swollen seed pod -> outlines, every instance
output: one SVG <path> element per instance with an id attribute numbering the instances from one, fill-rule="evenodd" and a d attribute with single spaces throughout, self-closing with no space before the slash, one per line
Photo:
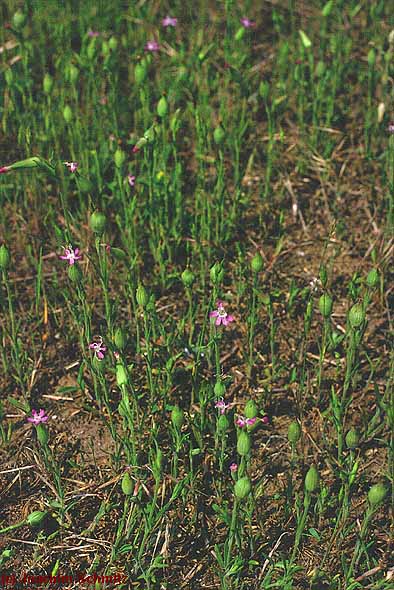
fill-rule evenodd
<path id="1" fill-rule="evenodd" d="M 90 226 L 93 232 L 99 235 L 103 235 L 106 225 L 106 216 L 102 213 L 98 211 L 94 211 L 96 212 L 93 212 L 90 218 Z"/>
<path id="2" fill-rule="evenodd" d="M 143 285 L 140 283 L 137 288 L 136 293 L 136 299 L 139 306 L 144 309 L 147 305 L 149 300 L 148 295 Z"/>
<path id="3" fill-rule="evenodd" d="M 184 422 L 184 414 L 180 407 L 178 406 L 174 406 L 171 413 L 171 420 L 173 425 L 176 430 L 180 430 Z"/>
<path id="4" fill-rule="evenodd" d="M 368 273 L 366 281 L 368 287 L 372 289 L 373 288 L 374 288 L 378 285 L 379 281 L 379 274 L 377 270 L 378 269 L 373 269 Z"/>
<path id="5" fill-rule="evenodd" d="M 301 427 L 298 421 L 294 421 L 289 424 L 288 431 L 288 438 L 289 442 L 293 445 L 297 444 L 301 437 Z"/>
<path id="6" fill-rule="evenodd" d="M 186 288 L 190 288 L 193 284 L 195 280 L 195 276 L 191 270 L 189 269 L 185 269 L 182 273 L 181 275 L 181 279 L 183 283 Z"/>
<path id="7" fill-rule="evenodd" d="M 370 489 L 368 493 L 368 499 L 372 507 L 373 507 L 377 505 L 383 501 L 387 493 L 387 489 L 382 483 L 378 483 L 378 484 L 373 485 Z"/>
<path id="8" fill-rule="evenodd" d="M 221 414 L 218 419 L 217 424 L 218 431 L 223 433 L 227 431 L 228 430 L 230 425 L 227 417 L 225 414 Z"/>
<path id="9" fill-rule="evenodd" d="M 47 512 L 38 510 L 30 513 L 26 519 L 27 524 L 31 526 L 39 526 L 47 514 Z"/>
<path id="10" fill-rule="evenodd" d="M 251 263 L 251 268 L 254 273 L 257 273 L 261 271 L 263 267 L 263 259 L 260 253 L 256 253 L 254 257 L 252 258 Z"/>
<path id="11" fill-rule="evenodd" d="M 317 77 L 322 77 L 325 72 L 325 65 L 324 61 L 319 61 L 316 67 L 316 68 L 315 72 Z"/>
<path id="12" fill-rule="evenodd" d="M 223 397 L 224 396 L 226 392 L 226 388 L 223 382 L 219 380 L 217 381 L 216 382 L 214 388 L 214 393 L 217 398 Z"/>
<path id="13" fill-rule="evenodd" d="M 5 245 L 3 244 L 0 248 L 0 270 L 5 271 L 9 268 L 10 260 L 11 259 L 9 251 Z"/>
<path id="14" fill-rule="evenodd" d="M 39 424 L 36 426 L 36 430 L 37 438 L 41 446 L 46 446 L 48 442 L 49 437 L 47 429 L 43 424 Z"/>
<path id="15" fill-rule="evenodd" d="M 168 111 L 168 104 L 166 99 L 163 95 L 163 97 L 161 97 L 157 105 L 157 112 L 160 117 L 163 118 L 167 115 Z"/>
<path id="16" fill-rule="evenodd" d="M 19 31 L 20 30 L 24 27 L 26 23 L 27 17 L 21 10 L 17 10 L 14 14 L 12 20 L 13 25 L 15 29 Z"/>
<path id="17" fill-rule="evenodd" d="M 224 271 L 220 263 L 217 262 L 211 267 L 210 272 L 210 278 L 213 284 L 216 285 L 220 284 L 223 278 Z"/>
<path id="18" fill-rule="evenodd" d="M 134 78 L 137 85 L 141 85 L 145 80 L 147 75 L 147 69 L 145 61 L 142 61 L 135 66 L 134 73 Z"/>
<path id="19" fill-rule="evenodd" d="M 121 351 L 125 348 L 126 344 L 126 337 L 124 332 L 121 327 L 118 327 L 115 331 L 114 338 L 114 342 L 116 347 Z"/>
<path id="20" fill-rule="evenodd" d="M 219 126 L 215 128 L 213 135 L 216 145 L 220 145 L 223 143 L 225 136 L 225 132 L 222 126 L 220 124 Z"/>
<path id="21" fill-rule="evenodd" d="M 245 431 L 244 430 L 239 433 L 239 434 L 237 442 L 237 451 L 240 456 L 246 456 L 250 452 L 251 446 L 251 438 L 249 434 Z"/>
<path id="22" fill-rule="evenodd" d="M 50 95 L 52 91 L 53 87 L 53 80 L 52 76 L 48 73 L 47 72 L 44 76 L 43 81 L 43 88 L 44 92 L 46 95 Z"/>
<path id="23" fill-rule="evenodd" d="M 109 47 L 111 50 L 112 51 L 116 51 L 116 50 L 118 46 L 118 41 L 116 37 L 115 36 L 111 36 L 108 42 Z"/>
<path id="24" fill-rule="evenodd" d="M 269 83 L 266 81 L 262 81 L 259 86 L 259 93 L 261 97 L 265 100 L 268 98 L 270 87 L 269 88 Z"/>
<path id="25" fill-rule="evenodd" d="M 333 302 L 331 298 L 328 294 L 325 293 L 320 297 L 319 302 L 319 309 L 324 318 L 329 318 L 331 314 L 332 310 Z"/>
<path id="26" fill-rule="evenodd" d="M 73 64 L 70 64 L 68 68 L 68 78 L 71 84 L 74 85 L 76 82 L 79 76 L 79 71 L 77 67 Z"/>
<path id="27" fill-rule="evenodd" d="M 327 284 L 327 279 L 328 279 L 327 275 L 327 271 L 325 266 L 321 266 L 319 272 L 319 276 L 322 286 L 325 288 Z"/>
<path id="28" fill-rule="evenodd" d="M 90 180 L 87 178 L 83 176 L 80 175 L 75 177 L 78 189 L 81 194 L 90 194 L 92 193 L 94 189 L 92 184 Z"/>
<path id="29" fill-rule="evenodd" d="M 353 305 L 349 312 L 349 322 L 352 328 L 354 329 L 360 327 L 363 322 L 365 318 L 365 314 L 363 309 L 361 305 L 360 304 L 356 304 L 354 305 Z"/>
<path id="30" fill-rule="evenodd" d="M 76 283 L 77 283 L 81 282 L 82 278 L 82 272 L 78 264 L 74 264 L 69 266 L 68 271 L 68 276 L 71 282 Z"/>
<path id="31" fill-rule="evenodd" d="M 125 161 L 126 157 L 126 155 L 124 151 L 119 148 L 115 151 L 114 158 L 115 165 L 117 168 L 121 168 Z"/>
<path id="32" fill-rule="evenodd" d="M 89 44 L 87 48 L 87 56 L 89 60 L 93 60 L 94 57 L 96 52 L 96 39 L 94 38 L 92 38 L 89 43 Z"/>
<path id="33" fill-rule="evenodd" d="M 368 53 L 367 57 L 368 65 L 372 68 L 375 64 L 376 59 L 376 55 L 374 50 L 375 49 L 371 48 Z"/>
<path id="34" fill-rule="evenodd" d="M 244 414 L 246 418 L 252 419 L 257 417 L 259 412 L 258 406 L 254 400 L 250 400 L 245 404 Z"/>
<path id="35" fill-rule="evenodd" d="M 65 120 L 67 124 L 70 124 L 73 118 L 73 115 L 71 107 L 68 105 L 67 104 L 64 108 L 63 113 L 64 120 Z"/>
<path id="36" fill-rule="evenodd" d="M 251 491 L 251 483 L 248 477 L 241 477 L 236 483 L 234 487 L 234 493 L 237 499 L 241 500 L 248 496 Z"/>
<path id="37" fill-rule="evenodd" d="M 357 447 L 359 442 L 359 435 L 355 428 L 351 428 L 346 435 L 345 439 L 346 445 L 349 449 L 353 449 Z"/>
<path id="38" fill-rule="evenodd" d="M 319 474 L 314 464 L 309 469 L 306 475 L 305 480 L 305 487 L 306 491 L 311 493 L 312 492 L 316 491 L 319 485 Z"/>
<path id="39" fill-rule="evenodd" d="M 128 383 L 128 378 L 127 373 L 125 368 L 122 363 L 117 363 L 116 366 L 116 380 L 118 387 L 122 387 Z"/>
<path id="40" fill-rule="evenodd" d="M 121 486 L 122 490 L 125 495 L 131 495 L 133 491 L 133 483 L 129 473 L 126 471 L 123 476 Z"/>
<path id="41" fill-rule="evenodd" d="M 243 26 L 239 28 L 235 34 L 235 37 L 234 37 L 236 41 L 240 41 L 243 37 L 246 31 L 246 30 Z"/>

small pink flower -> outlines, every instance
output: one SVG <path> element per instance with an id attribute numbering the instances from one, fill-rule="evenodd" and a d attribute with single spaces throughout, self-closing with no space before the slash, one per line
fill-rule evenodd
<path id="1" fill-rule="evenodd" d="M 77 172 L 76 171 L 78 167 L 78 162 L 64 162 L 64 163 L 69 169 L 71 173 Z"/>
<path id="2" fill-rule="evenodd" d="M 94 38 L 98 37 L 100 36 L 100 32 L 97 31 L 89 30 L 87 34 L 89 37 Z"/>
<path id="3" fill-rule="evenodd" d="M 119 362 L 120 357 L 120 353 L 116 351 L 114 351 L 114 356 L 117 362 L 118 360 Z"/>
<path id="4" fill-rule="evenodd" d="M 38 424 L 47 422 L 48 418 L 48 417 L 43 409 L 40 409 L 38 413 L 34 408 L 32 411 L 32 417 L 27 418 L 28 422 L 29 422 L 37 426 Z"/>
<path id="5" fill-rule="evenodd" d="M 160 47 L 159 43 L 155 40 L 150 40 L 152 41 L 148 41 L 145 46 L 145 51 L 148 51 L 155 52 L 159 51 Z"/>
<path id="6" fill-rule="evenodd" d="M 261 420 L 263 424 L 268 424 L 269 422 L 269 417 L 266 415 L 262 417 Z"/>
<path id="7" fill-rule="evenodd" d="M 215 403 L 215 407 L 219 409 L 220 414 L 225 414 L 227 408 L 228 409 L 230 406 L 230 404 L 226 404 L 222 398 Z"/>
<path id="8" fill-rule="evenodd" d="M 3 174 L 9 172 L 10 168 L 7 166 L 3 166 L 1 167 L 0 168 L 0 174 Z"/>
<path id="9" fill-rule="evenodd" d="M 177 26 L 178 19 L 174 17 L 166 16 L 162 21 L 162 25 L 165 27 L 170 27 L 168 26 L 175 27 Z"/>
<path id="10" fill-rule="evenodd" d="M 136 152 L 140 151 L 140 149 L 136 144 L 132 149 L 132 153 L 138 153 Z"/>
<path id="11" fill-rule="evenodd" d="M 240 19 L 241 24 L 246 28 L 251 28 L 255 27 L 256 23 L 245 17 L 241 18 L 243 19 Z"/>
<path id="12" fill-rule="evenodd" d="M 246 426 L 250 426 L 254 424 L 256 422 L 257 418 L 247 418 L 242 416 L 238 416 L 236 421 L 236 425 L 241 428 L 245 427 Z"/>
<path id="13" fill-rule="evenodd" d="M 81 259 L 82 257 L 78 255 L 79 251 L 79 248 L 75 248 L 75 251 L 70 245 L 69 248 L 67 248 L 63 247 L 64 251 L 65 251 L 65 255 L 61 256 L 59 256 L 59 258 L 64 260 L 68 260 L 70 265 L 74 265 L 75 261 Z"/>
<path id="14" fill-rule="evenodd" d="M 388 132 L 392 134 L 394 134 L 394 123 L 390 123 L 387 128 Z M 1 173 L 1 168 L 0 171 Z"/>
<path id="15" fill-rule="evenodd" d="M 108 99 L 104 94 L 99 100 L 100 104 L 102 105 L 106 105 L 108 103 Z"/>
<path id="16" fill-rule="evenodd" d="M 237 471 L 238 467 L 238 465 L 237 464 L 233 462 L 230 466 L 229 468 L 232 473 L 235 473 Z"/>
<path id="17" fill-rule="evenodd" d="M 135 186 L 135 182 L 136 176 L 129 174 L 127 177 L 129 185 L 131 186 L 129 187 L 133 187 Z"/>
<path id="18" fill-rule="evenodd" d="M 100 336 L 98 340 L 100 341 L 96 342 L 93 342 L 89 344 L 89 349 L 93 349 L 95 355 L 98 360 L 102 360 L 107 349 L 107 347 L 103 344 L 103 340 L 101 336 Z"/>
<path id="19" fill-rule="evenodd" d="M 217 304 L 217 310 L 210 312 L 209 316 L 212 318 L 212 317 L 216 317 L 215 325 L 218 326 L 222 323 L 225 327 L 226 326 L 235 319 L 232 315 L 228 315 L 226 311 L 224 310 L 224 306 L 222 301 L 217 301 L 216 306 Z"/>

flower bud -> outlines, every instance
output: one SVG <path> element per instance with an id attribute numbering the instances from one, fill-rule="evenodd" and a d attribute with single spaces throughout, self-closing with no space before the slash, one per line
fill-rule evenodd
<path id="1" fill-rule="evenodd" d="M 259 413 L 258 407 L 255 401 L 254 400 L 250 400 L 245 404 L 244 415 L 245 417 L 250 419 L 255 418 L 258 416 L 258 411 Z"/>
<path id="2" fill-rule="evenodd" d="M 221 414 L 218 419 L 217 424 L 218 431 L 223 433 L 227 431 L 228 430 L 230 425 L 227 417 L 225 414 Z"/>
<path id="3" fill-rule="evenodd" d="M 368 53 L 367 57 L 368 65 L 372 68 L 375 64 L 376 59 L 376 55 L 374 50 L 375 49 L 371 48 Z"/>
<path id="4" fill-rule="evenodd" d="M 102 213 L 98 211 L 94 211 L 96 212 L 93 212 L 90 218 L 90 226 L 93 232 L 99 235 L 103 235 L 106 225 L 106 216 Z"/>
<path id="5" fill-rule="evenodd" d="M 311 493 L 312 492 L 316 491 L 319 485 L 319 474 L 315 466 L 313 464 L 309 469 L 306 475 L 305 480 L 305 487 L 306 491 Z"/>
<path id="6" fill-rule="evenodd" d="M 20 30 L 25 26 L 27 19 L 27 17 L 21 10 L 17 10 L 14 14 L 12 19 L 12 23 L 14 28 L 19 31 Z"/>
<path id="7" fill-rule="evenodd" d="M 133 483 L 130 474 L 126 471 L 123 476 L 121 486 L 123 493 L 128 496 L 132 494 L 133 492 Z"/>
<path id="8" fill-rule="evenodd" d="M 124 151 L 119 148 L 115 151 L 114 158 L 115 165 L 117 168 L 121 168 L 125 161 L 126 157 L 126 155 Z"/>
<path id="9" fill-rule="evenodd" d="M 10 260 L 11 259 L 9 251 L 5 245 L 3 244 L 0 248 L 0 270 L 5 271 L 9 268 Z"/>
<path id="10" fill-rule="evenodd" d="M 236 41 L 240 41 L 243 37 L 246 31 L 245 27 L 241 26 L 237 31 L 235 35 L 235 39 Z"/>
<path id="11" fill-rule="evenodd" d="M 47 512 L 38 510 L 30 513 L 26 519 L 27 524 L 31 526 L 39 526 L 47 514 Z"/>
<path id="12" fill-rule="evenodd" d="M 136 84 L 139 85 L 143 83 L 145 81 L 147 73 L 146 62 L 142 61 L 135 66 L 134 72 L 134 76 Z"/>
<path id="13" fill-rule="evenodd" d="M 184 414 L 180 407 L 178 406 L 174 406 L 171 413 L 171 419 L 172 423 L 175 428 L 175 429 L 180 430 L 184 422 Z"/>
<path id="14" fill-rule="evenodd" d="M 43 81 L 43 88 L 44 92 L 46 95 L 50 95 L 52 91 L 53 87 L 53 80 L 52 76 L 48 73 L 47 72 L 44 76 Z"/>
<path id="15" fill-rule="evenodd" d="M 218 145 L 222 144 L 225 138 L 225 132 L 222 126 L 220 124 L 219 126 L 215 128 L 213 135 L 215 143 Z"/>
<path id="16" fill-rule="evenodd" d="M 116 347 L 121 351 L 125 348 L 126 344 L 126 337 L 124 332 L 121 327 L 118 327 L 115 332 L 114 337 L 114 342 Z"/>
<path id="17" fill-rule="evenodd" d="M 89 43 L 89 44 L 87 48 L 87 56 L 89 60 L 93 60 L 94 57 L 96 52 L 96 39 L 94 38 L 92 38 Z"/>
<path id="18" fill-rule="evenodd" d="M 251 491 L 251 483 L 248 477 L 241 477 L 236 483 L 234 487 L 234 493 L 237 499 L 241 500 L 248 496 Z"/>
<path id="19" fill-rule="evenodd" d="M 245 431 L 243 430 L 239 433 L 237 443 L 237 450 L 238 454 L 242 456 L 246 456 L 250 452 L 251 446 L 251 438 L 249 434 Z"/>
<path id="20" fill-rule="evenodd" d="M 263 259 L 260 253 L 256 253 L 251 262 L 251 268 L 254 273 L 257 273 L 261 271 L 263 267 Z"/>
<path id="21" fill-rule="evenodd" d="M 128 377 L 127 372 L 125 368 L 122 363 L 117 363 L 116 366 L 116 379 L 118 387 L 122 387 L 128 383 Z"/>
<path id="22" fill-rule="evenodd" d="M 363 322 L 365 319 L 365 314 L 363 309 L 361 305 L 360 304 L 356 304 L 354 305 L 353 305 L 349 312 L 349 320 L 350 326 L 354 329 L 360 327 Z"/>
<path id="23" fill-rule="evenodd" d="M 293 445 L 297 444 L 301 437 L 301 427 L 298 421 L 293 421 L 289 424 L 288 431 L 288 438 L 289 442 Z"/>
<path id="24" fill-rule="evenodd" d="M 359 437 L 358 433 L 355 428 L 351 428 L 346 435 L 345 439 L 346 445 L 349 449 L 353 449 L 357 447 L 359 442 Z"/>
<path id="25" fill-rule="evenodd" d="M 326 293 L 320 297 L 319 302 L 319 309 L 324 318 L 329 318 L 331 314 L 332 310 L 333 302 L 331 297 Z"/>
<path id="26" fill-rule="evenodd" d="M 36 430 L 37 438 L 41 446 L 46 446 L 48 442 L 49 437 L 47 429 L 44 424 L 39 424 L 36 426 Z"/>
<path id="27" fill-rule="evenodd" d="M 327 284 L 327 270 L 325 266 L 321 266 L 319 272 L 319 277 L 323 288 L 325 288 Z"/>
<path id="28" fill-rule="evenodd" d="M 148 295 L 143 285 L 140 283 L 137 288 L 136 293 L 136 298 L 138 305 L 144 309 L 147 305 L 149 300 Z"/>
<path id="29" fill-rule="evenodd" d="M 163 95 L 163 97 L 161 97 L 157 105 L 157 112 L 160 117 L 163 118 L 167 115 L 168 111 L 168 104 L 166 99 Z"/>
<path id="30" fill-rule="evenodd" d="M 68 105 L 66 105 L 63 110 L 63 116 L 67 124 L 70 124 L 73 118 L 73 115 L 71 107 Z"/>
<path id="31" fill-rule="evenodd" d="M 68 272 L 68 276 L 71 282 L 76 283 L 80 283 L 82 279 L 82 272 L 78 264 L 72 264 L 74 265 L 69 265 Z"/>
<path id="32" fill-rule="evenodd" d="M 224 384 L 222 381 L 218 380 L 219 381 L 216 381 L 214 388 L 214 393 L 217 398 L 223 397 L 225 395 L 226 391 L 226 389 Z"/>
<path id="33" fill-rule="evenodd" d="M 372 289 L 373 288 L 374 288 L 378 285 L 379 281 L 379 274 L 377 270 L 378 269 L 373 269 L 368 273 L 366 281 L 368 287 Z"/>
<path id="34" fill-rule="evenodd" d="M 181 273 L 181 278 L 183 283 L 186 288 L 190 288 L 193 284 L 195 280 L 195 276 L 190 269 L 186 269 Z"/>
<path id="35" fill-rule="evenodd" d="M 368 493 L 368 499 L 372 507 L 373 507 L 377 505 L 383 501 L 387 493 L 387 489 L 382 483 L 378 483 L 378 484 L 373 485 L 370 489 Z"/>

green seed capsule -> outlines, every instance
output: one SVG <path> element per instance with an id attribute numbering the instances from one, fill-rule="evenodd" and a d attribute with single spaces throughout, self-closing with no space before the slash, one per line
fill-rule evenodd
<path id="1" fill-rule="evenodd" d="M 94 189 L 92 184 L 89 179 L 83 176 L 80 175 L 75 177 L 78 189 L 81 194 L 92 194 Z"/>
<path id="2" fill-rule="evenodd" d="M 5 245 L 3 244 L 0 248 L 0 270 L 5 271 L 9 268 L 10 261 L 11 259 L 9 251 Z"/>
<path id="3" fill-rule="evenodd" d="M 324 318 L 329 318 L 331 314 L 332 310 L 333 302 L 331 298 L 328 294 L 324 294 L 320 297 L 319 302 L 319 309 Z"/>
<path id="4" fill-rule="evenodd" d="M 147 75 L 147 70 L 145 62 L 139 62 L 135 67 L 134 71 L 134 75 L 135 81 L 137 85 L 141 85 L 145 80 Z"/>
<path id="5" fill-rule="evenodd" d="M 182 272 L 181 277 L 182 281 L 185 287 L 190 288 L 193 284 L 195 280 L 195 276 L 192 271 L 188 270 L 190 269 L 186 269 Z"/>
<path id="6" fill-rule="evenodd" d="M 323 287 L 325 288 L 327 284 L 327 279 L 328 279 L 327 275 L 327 271 L 325 266 L 321 266 L 320 270 L 319 271 L 319 277 Z"/>
<path id="7" fill-rule="evenodd" d="M 217 285 L 222 281 L 223 277 L 224 271 L 221 266 L 217 261 L 211 268 L 210 271 L 210 278 L 213 284 Z"/>
<path id="8" fill-rule="evenodd" d="M 117 168 L 121 168 L 125 161 L 126 157 L 126 155 L 124 151 L 119 148 L 118 148 L 115 153 L 114 158 L 115 165 Z"/>
<path id="9" fill-rule="evenodd" d="M 291 422 L 288 428 L 288 439 L 291 444 L 295 445 L 300 440 L 301 436 L 301 428 L 300 424 L 296 421 L 292 421 L 294 422 Z"/>
<path id="10" fill-rule="evenodd" d="M 17 10 L 14 14 L 12 20 L 13 25 L 15 29 L 19 31 L 20 30 L 25 26 L 27 19 L 27 17 L 21 10 Z"/>
<path id="11" fill-rule="evenodd" d="M 126 344 L 126 337 L 122 328 L 118 327 L 115 332 L 114 337 L 114 342 L 116 347 L 121 351 L 125 348 Z"/>
<path id="12" fill-rule="evenodd" d="M 230 425 L 229 422 L 229 421 L 226 415 L 222 414 L 223 415 L 220 415 L 218 419 L 217 424 L 218 431 L 223 433 L 227 431 L 228 430 Z"/>
<path id="13" fill-rule="evenodd" d="M 313 492 L 318 488 L 319 484 L 319 474 L 315 466 L 313 464 L 309 469 L 306 475 L 305 480 L 305 488 L 307 492 Z"/>
<path id="14" fill-rule="evenodd" d="M 43 80 L 43 88 L 44 92 L 46 95 L 50 95 L 52 91 L 53 85 L 53 79 L 51 75 L 47 73 L 46 73 Z"/>
<path id="15" fill-rule="evenodd" d="M 325 64 L 323 61 L 319 61 L 316 67 L 316 68 L 315 72 L 317 77 L 322 77 L 325 72 Z"/>
<path id="16" fill-rule="evenodd" d="M 373 269 L 368 273 L 366 281 L 368 287 L 372 289 L 373 288 L 374 288 L 378 285 L 379 281 L 379 274 L 377 270 L 378 269 Z"/>
<path id="17" fill-rule="evenodd" d="M 251 268 L 254 273 L 257 273 L 261 271 L 263 267 L 263 259 L 260 253 L 256 253 L 251 262 Z"/>
<path id="18" fill-rule="evenodd" d="M 123 476 L 121 485 L 123 493 L 126 495 L 131 495 L 133 492 L 133 483 L 129 473 L 126 471 Z"/>
<path id="19" fill-rule="evenodd" d="M 240 27 L 237 31 L 235 35 L 235 39 L 236 41 L 240 41 L 243 37 L 245 35 L 246 29 L 244 27 Z"/>
<path id="20" fill-rule="evenodd" d="M 70 124 L 73 118 L 73 115 L 71 107 L 68 105 L 67 104 L 64 108 L 63 112 L 63 116 L 67 124 Z"/>
<path id="21" fill-rule="evenodd" d="M 92 38 L 89 43 L 89 44 L 87 48 L 87 56 L 89 60 L 93 60 L 94 57 L 96 52 L 96 39 L 94 38 Z"/>
<path id="22" fill-rule="evenodd" d="M 184 414 L 180 407 L 179 406 L 175 406 L 172 411 L 171 414 L 171 420 L 174 427 L 178 430 L 180 430 L 184 422 Z"/>
<path id="23" fill-rule="evenodd" d="M 115 36 L 111 36 L 108 42 L 109 48 L 112 50 L 110 51 L 114 51 L 117 49 L 118 45 L 118 41 L 116 37 Z"/>
<path id="24" fill-rule="evenodd" d="M 157 111 L 158 115 L 162 118 L 166 117 L 166 116 L 168 112 L 168 104 L 166 99 L 163 95 L 159 101 L 157 105 Z"/>
<path id="25" fill-rule="evenodd" d="M 138 305 L 144 309 L 147 305 L 149 300 L 148 295 L 143 285 L 140 283 L 137 288 L 136 293 L 136 298 Z"/>
<path id="26" fill-rule="evenodd" d="M 120 363 L 116 363 L 116 379 L 118 387 L 122 387 L 128 383 L 128 376 L 124 366 Z"/>
<path id="27" fill-rule="evenodd" d="M 225 138 L 225 132 L 222 126 L 220 124 L 219 126 L 215 128 L 213 135 L 215 143 L 218 145 L 222 144 Z"/>
<path id="28" fill-rule="evenodd" d="M 375 51 L 372 47 L 368 53 L 367 58 L 367 59 L 369 66 L 372 67 L 375 65 L 376 57 Z"/>
<path id="29" fill-rule="evenodd" d="M 237 445 L 237 451 L 240 456 L 246 456 L 250 452 L 251 446 L 251 439 L 249 434 L 245 431 L 241 431 L 238 436 Z"/>
<path id="30" fill-rule="evenodd" d="M 251 490 L 251 483 L 248 477 L 244 477 L 239 479 L 236 483 L 234 487 L 234 493 L 236 497 L 236 498 L 241 500 L 248 496 L 250 494 Z"/>
<path id="31" fill-rule="evenodd" d="M 387 488 L 381 483 L 377 484 L 376 484 L 371 487 L 368 493 L 368 499 L 371 505 L 371 506 L 375 506 L 382 502 L 384 499 L 387 493 Z"/>
<path id="32" fill-rule="evenodd" d="M 47 512 L 43 511 L 38 511 L 38 510 L 30 513 L 27 518 L 26 521 L 30 526 L 39 526 L 47 514 Z"/>
<path id="33" fill-rule="evenodd" d="M 71 64 L 70 64 L 68 68 L 68 78 L 71 84 L 75 84 L 79 76 L 79 71 L 78 69 L 75 65 Z"/>
<path id="34" fill-rule="evenodd" d="M 360 304 L 356 304 L 354 305 L 353 305 L 349 312 L 349 320 L 350 324 L 353 329 L 357 328 L 362 324 L 365 319 L 365 314 L 363 309 L 361 305 Z"/>
<path id="35" fill-rule="evenodd" d="M 48 442 L 49 438 L 49 435 L 46 427 L 42 424 L 37 424 L 36 429 L 37 438 L 41 446 L 46 446 Z"/>
<path id="36" fill-rule="evenodd" d="M 349 449 L 353 449 L 357 447 L 359 442 L 359 437 L 358 433 L 355 428 L 351 428 L 346 435 L 345 439 L 346 445 Z"/>
<path id="37" fill-rule="evenodd" d="M 250 400 L 246 403 L 245 407 L 244 412 L 245 417 L 250 419 L 255 418 L 258 416 L 259 410 L 257 405 L 255 401 L 254 400 Z"/>
<path id="38" fill-rule="evenodd" d="M 82 272 L 78 264 L 74 264 L 69 266 L 68 271 L 68 276 L 71 282 L 76 283 L 77 283 L 81 282 L 82 278 Z"/>
<path id="39" fill-rule="evenodd" d="M 96 211 L 91 215 L 90 220 L 90 226 L 93 232 L 99 235 L 103 235 L 106 225 L 106 216 L 102 213 L 98 211 Z"/>
<path id="40" fill-rule="evenodd" d="M 214 388 L 214 393 L 217 398 L 223 397 L 225 395 L 226 391 L 226 389 L 224 384 L 222 381 L 218 380 L 219 381 L 216 381 Z"/>

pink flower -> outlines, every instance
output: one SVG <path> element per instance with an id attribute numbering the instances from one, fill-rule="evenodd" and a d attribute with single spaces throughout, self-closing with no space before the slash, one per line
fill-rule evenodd
<path id="1" fill-rule="evenodd" d="M 100 104 L 102 105 L 106 105 L 108 103 L 108 99 L 104 94 L 99 100 Z"/>
<path id="2" fill-rule="evenodd" d="M 263 424 L 268 424 L 269 422 L 269 417 L 266 415 L 262 417 L 261 420 Z"/>
<path id="3" fill-rule="evenodd" d="M 2 174 L 6 173 L 11 169 L 7 166 L 3 166 L 1 167 L 0 168 L 0 174 Z"/>
<path id="4" fill-rule="evenodd" d="M 137 153 L 140 149 L 136 144 L 132 149 L 132 153 Z"/>
<path id="5" fill-rule="evenodd" d="M 129 185 L 131 186 L 129 187 L 133 187 L 135 186 L 135 182 L 136 176 L 129 174 L 127 177 Z"/>
<path id="6" fill-rule="evenodd" d="M 257 418 L 247 418 L 239 415 L 236 421 L 236 425 L 241 428 L 242 428 L 246 426 L 250 426 L 252 425 L 256 422 Z"/>
<path id="7" fill-rule="evenodd" d="M 48 419 L 48 417 L 43 409 L 40 409 L 38 413 L 34 408 L 32 411 L 32 417 L 27 418 L 28 422 L 32 423 L 36 426 L 41 423 L 45 423 Z"/>
<path id="8" fill-rule="evenodd" d="M 64 260 L 68 260 L 70 265 L 74 265 L 75 261 L 81 259 L 82 257 L 78 255 L 79 251 L 79 248 L 75 248 L 75 251 L 70 245 L 69 248 L 67 248 L 63 247 L 64 251 L 65 251 L 65 255 L 61 256 L 59 256 L 59 258 Z"/>
<path id="9" fill-rule="evenodd" d="M 89 37 L 93 38 L 98 37 L 100 36 L 100 32 L 91 30 L 89 30 L 87 34 Z"/>
<path id="10" fill-rule="evenodd" d="M 217 310 L 210 312 L 209 316 L 212 317 L 216 317 L 215 325 L 218 326 L 222 323 L 225 327 L 226 326 L 235 319 L 232 315 L 228 315 L 226 311 L 224 310 L 224 306 L 222 301 L 217 301 L 216 306 L 217 304 Z"/>
<path id="11" fill-rule="evenodd" d="M 78 162 L 64 162 L 64 163 L 69 169 L 71 173 L 73 173 L 77 170 L 78 166 Z"/>
<path id="12" fill-rule="evenodd" d="M 243 19 L 240 19 L 241 24 L 246 28 L 251 28 L 255 27 L 256 23 L 245 17 L 241 18 Z"/>
<path id="13" fill-rule="evenodd" d="M 171 26 L 176 28 L 178 19 L 173 17 L 167 16 L 162 20 L 162 25 L 165 27 Z"/>
<path id="14" fill-rule="evenodd" d="M 215 407 L 219 409 L 220 414 L 225 414 L 227 408 L 228 409 L 230 406 L 230 404 L 226 404 L 222 398 L 215 403 Z"/>
<path id="15" fill-rule="evenodd" d="M 149 41 L 148 41 L 145 46 L 145 51 L 149 51 L 154 52 L 159 51 L 160 47 L 160 46 L 157 41 L 153 40 Z"/>
<path id="16" fill-rule="evenodd" d="M 102 360 L 104 358 L 104 354 L 108 348 L 103 344 L 103 340 L 101 336 L 100 336 L 98 340 L 100 341 L 96 342 L 93 342 L 89 344 L 89 349 L 93 349 L 95 355 L 98 360 Z"/>
<path id="17" fill-rule="evenodd" d="M 387 128 L 388 132 L 392 134 L 394 134 L 394 123 L 390 123 Z M 0 169 L 0 173 L 1 171 L 3 169 Z"/>
<path id="18" fill-rule="evenodd" d="M 237 471 L 238 467 L 238 465 L 237 464 L 233 462 L 230 466 L 229 468 L 232 473 L 235 473 Z"/>

